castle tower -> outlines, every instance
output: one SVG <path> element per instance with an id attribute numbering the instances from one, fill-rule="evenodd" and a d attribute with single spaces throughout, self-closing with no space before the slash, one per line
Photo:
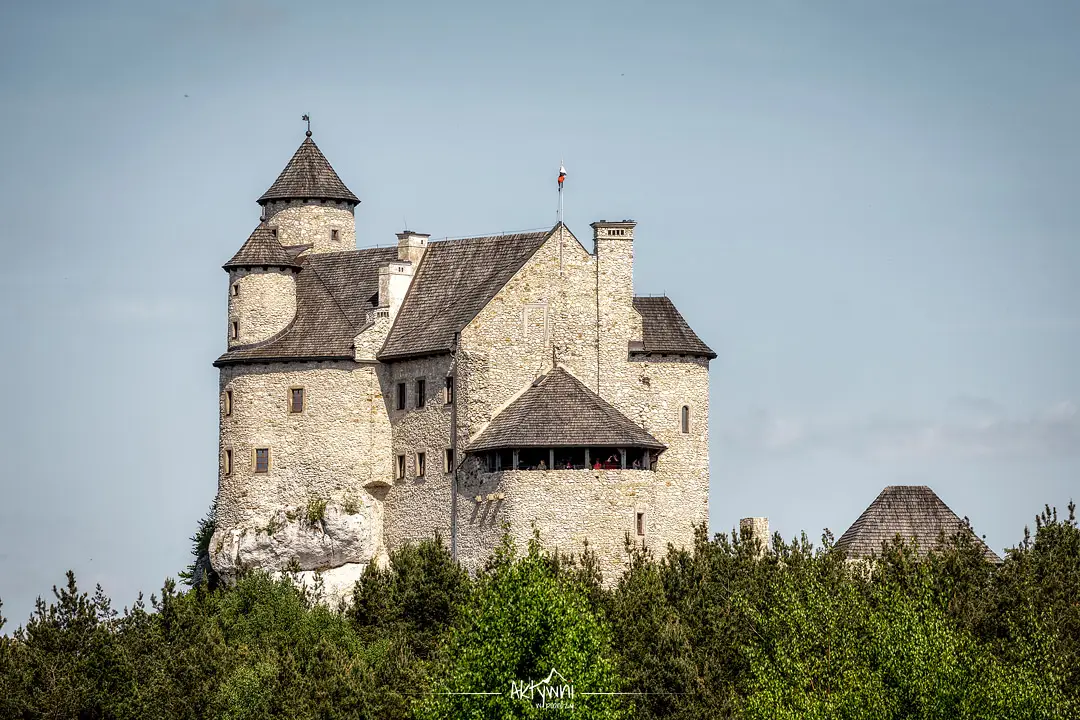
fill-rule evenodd
<path id="1" fill-rule="evenodd" d="M 300 267 L 278 241 L 275 231 L 262 222 L 252 233 L 237 253 L 222 267 L 229 273 L 228 332 L 228 348 L 264 341 L 283 329 L 295 318 L 297 301 L 296 288 L 296 275 Z"/>
<path id="2" fill-rule="evenodd" d="M 360 201 L 344 184 L 313 140 L 308 129 L 305 139 L 272 185 L 257 201 L 262 208 L 262 219 L 269 228 L 276 230 L 279 243 L 284 247 L 310 245 L 309 253 L 336 252 L 356 249 L 354 209 Z"/>

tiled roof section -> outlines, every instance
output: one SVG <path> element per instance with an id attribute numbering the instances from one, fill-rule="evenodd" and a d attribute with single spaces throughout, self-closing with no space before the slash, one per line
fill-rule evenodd
<path id="1" fill-rule="evenodd" d="M 390 360 L 449 351 L 455 334 L 465 327 L 541 246 L 551 231 L 430 242 L 385 343 L 379 355 L 379 360 Z"/>
<path id="2" fill-rule="evenodd" d="M 632 348 L 637 352 L 686 355 L 699 355 L 714 359 L 717 355 L 696 335 L 668 297 L 633 297 L 634 308 L 642 318 L 643 334 L 641 348 Z"/>
<path id="3" fill-rule="evenodd" d="M 294 154 L 287 165 L 272 185 L 258 200 L 259 205 L 274 200 L 295 199 L 315 199 L 342 200 L 356 204 L 360 201 L 343 183 L 328 161 L 311 138 L 307 137 Z"/>
<path id="4" fill-rule="evenodd" d="M 628 447 L 663 449 L 663 444 L 589 389 L 563 368 L 558 367 L 541 378 L 494 418 L 469 448 L 470 453 L 494 449 L 534 447 L 547 448 L 575 446 Z"/>
<path id="5" fill-rule="evenodd" d="M 297 289 L 297 312 L 295 320 L 279 333 L 263 342 L 232 348 L 215 361 L 216 367 L 236 363 L 311 359 L 354 358 L 353 341 L 359 329 L 366 325 L 366 311 L 374 307 L 370 299 L 378 294 L 378 265 L 397 258 L 397 248 L 373 248 L 355 251 L 317 254 L 298 258 L 302 268 L 296 277 Z"/>
<path id="6" fill-rule="evenodd" d="M 964 529 L 964 523 L 928 486 L 887 486 L 837 541 L 836 547 L 844 549 L 850 557 L 867 557 L 881 554 L 883 542 L 890 542 L 898 535 L 907 542 L 917 541 L 920 554 L 925 554 L 931 549 L 937 547 L 940 531 L 951 537 Z M 976 535 L 976 542 L 983 548 L 983 553 L 988 561 L 1001 562 L 1000 558 Z"/>
<path id="7" fill-rule="evenodd" d="M 299 267 L 293 256 L 283 248 L 272 231 L 264 224 L 259 224 L 239 250 L 223 267 L 227 270 L 238 268 L 259 266 L 274 267 Z"/>

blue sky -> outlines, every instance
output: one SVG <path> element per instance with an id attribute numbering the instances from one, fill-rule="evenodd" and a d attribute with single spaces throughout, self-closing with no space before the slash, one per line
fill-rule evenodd
<path id="1" fill-rule="evenodd" d="M 230 0 L 181 3 L 5 3 L 0 10 L 0 127 L 7 144 L 0 167 L 2 371 L 8 410 L 0 419 L 0 594 L 11 631 L 69 567 L 87 587 L 99 581 L 119 605 L 156 588 L 188 562 L 189 537 L 216 487 L 217 379 L 210 362 L 223 350 L 227 278 L 220 268 L 258 221 L 256 202 L 302 139 L 301 113 L 311 113 L 315 138 L 361 203 L 356 216 L 359 245 L 390 244 L 403 225 L 441 237 L 545 227 L 555 221 L 553 182 L 560 158 L 568 167 L 566 221 L 584 240 L 594 219 L 636 218 L 636 290 L 668 294 L 719 357 L 711 367 L 711 529 L 728 530 L 744 515 L 768 515 L 781 534 L 842 532 L 887 484 L 929 484 L 997 550 L 1015 544 L 1044 502 L 1064 507 L 1080 486 L 1080 81 L 1080 5 L 1070 2 L 785 2 L 307 3 Z"/>

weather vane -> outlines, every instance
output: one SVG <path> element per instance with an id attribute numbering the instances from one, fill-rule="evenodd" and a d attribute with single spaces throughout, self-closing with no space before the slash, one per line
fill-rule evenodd
<path id="1" fill-rule="evenodd" d="M 301 119 L 307 123 L 306 137 L 311 137 L 312 133 L 310 127 L 310 118 L 309 114 L 304 114 Z"/>

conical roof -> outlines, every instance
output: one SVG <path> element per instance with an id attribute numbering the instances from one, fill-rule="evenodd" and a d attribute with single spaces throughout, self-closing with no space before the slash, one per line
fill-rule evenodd
<path id="1" fill-rule="evenodd" d="M 222 267 L 227 270 L 238 268 L 258 266 L 270 267 L 299 268 L 300 266 L 290 254 L 282 247 L 275 234 L 264 222 L 263 223 L 256 227 L 237 253 Z"/>
<path id="2" fill-rule="evenodd" d="M 606 447 L 634 447 L 662 450 L 664 445 L 592 391 L 562 367 L 558 367 L 539 378 L 518 398 L 496 416 L 468 449 L 472 452 L 503 448 Z"/>
<path id="3" fill-rule="evenodd" d="M 915 541 L 922 556 L 937 547 L 940 532 L 944 531 L 947 539 L 967 528 L 957 515 L 927 486 L 887 486 L 836 543 L 836 547 L 845 550 L 850 557 L 866 557 L 882 553 L 882 542 L 890 542 L 898 535 L 906 542 Z M 987 560 L 1000 563 L 1000 558 L 976 535 L 976 542 L 980 545 Z"/>
<path id="4" fill-rule="evenodd" d="M 308 135 L 294 154 L 287 165 L 272 185 L 258 200 L 259 205 L 275 200 L 300 199 L 314 199 L 341 200 L 355 204 L 360 203 L 358 199 L 344 184 L 313 140 Z"/>

